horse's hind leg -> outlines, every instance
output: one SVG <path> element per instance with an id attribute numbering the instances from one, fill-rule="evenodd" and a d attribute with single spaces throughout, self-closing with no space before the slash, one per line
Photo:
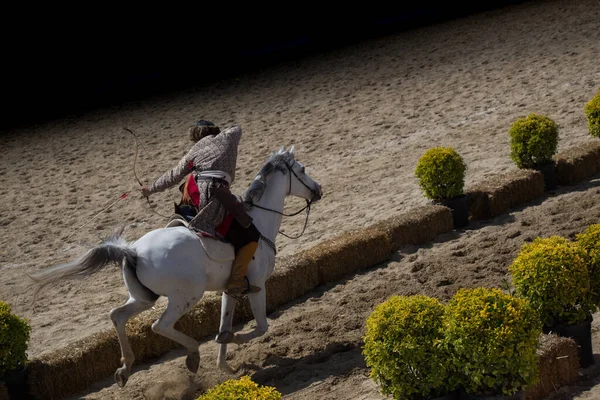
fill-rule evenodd
<path id="1" fill-rule="evenodd" d="M 124 305 L 111 310 L 110 317 L 115 327 L 120 344 L 122 357 L 121 358 L 122 366 L 114 373 L 115 380 L 119 387 L 124 387 L 130 375 L 132 366 L 135 358 L 132 350 L 126 335 L 126 322 L 132 317 L 146 310 L 151 308 L 154 302 L 139 301 L 132 297 L 130 297 L 128 301 Z"/>
<path id="2" fill-rule="evenodd" d="M 196 373 L 198 369 L 200 360 L 199 353 L 199 342 L 192 338 L 174 329 L 175 323 L 199 301 L 203 293 L 194 298 L 185 298 L 178 293 L 168 297 L 168 304 L 165 310 L 159 319 L 152 324 L 152 330 L 157 333 L 169 338 L 185 347 L 189 353 L 186 359 L 186 366 L 192 373 Z"/>

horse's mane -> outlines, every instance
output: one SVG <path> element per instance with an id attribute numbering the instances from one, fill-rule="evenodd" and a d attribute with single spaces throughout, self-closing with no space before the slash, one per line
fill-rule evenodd
<path id="1" fill-rule="evenodd" d="M 285 171 L 286 167 L 284 166 L 294 160 L 294 146 L 292 146 L 290 150 L 285 150 L 283 146 L 277 151 L 272 153 L 269 158 L 257 174 L 256 174 L 254 179 L 244 193 L 242 197 L 245 204 L 251 203 L 249 204 L 255 203 L 260 200 L 266 188 L 267 183 L 267 179 L 274 171 L 279 170 Z"/>

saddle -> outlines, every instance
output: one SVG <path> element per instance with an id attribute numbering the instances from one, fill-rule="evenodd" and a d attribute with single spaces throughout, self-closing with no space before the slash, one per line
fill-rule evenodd
<path id="1" fill-rule="evenodd" d="M 187 221 L 191 221 L 198 213 L 200 209 L 200 193 L 195 179 L 194 174 L 189 174 L 185 182 L 178 188 L 182 194 L 179 204 L 174 203 L 174 213 L 180 215 Z M 253 220 L 245 211 L 241 197 L 231 193 L 228 187 L 222 186 L 210 188 L 210 195 L 215 198 L 225 209 L 228 214 L 239 222 L 243 227 L 248 228 Z"/>
<path id="2" fill-rule="evenodd" d="M 220 238 L 211 236 L 204 233 L 193 231 L 196 235 L 207 254 L 213 261 L 221 263 L 224 262 L 232 262 L 235 257 L 235 253 L 233 245 L 220 239 Z M 189 229 L 189 222 L 182 216 L 174 213 L 170 218 L 165 228 L 178 227 L 184 227 Z"/>

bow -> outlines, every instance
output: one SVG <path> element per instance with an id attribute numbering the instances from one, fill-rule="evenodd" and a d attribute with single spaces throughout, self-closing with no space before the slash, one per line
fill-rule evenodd
<path id="1" fill-rule="evenodd" d="M 136 141 L 136 151 L 134 160 L 133 169 L 134 176 L 138 183 L 139 183 L 140 187 L 141 187 L 145 186 L 143 184 L 137 175 L 136 170 L 136 165 L 139 152 L 139 146 L 141 143 L 137 136 L 133 133 L 133 131 L 128 128 L 122 128 L 127 131 L 133 135 Z M 145 196 L 148 203 L 151 207 L 151 204 L 148 196 Z M 145 148 L 144 150 L 147 152 Z"/>
<path id="2" fill-rule="evenodd" d="M 139 139 L 133 132 L 133 131 L 129 129 L 124 127 L 123 129 L 127 131 L 133 135 L 136 141 L 136 150 L 133 167 L 133 172 L 136 179 L 140 186 L 140 188 L 144 186 L 137 174 L 136 169 L 136 164 L 138 156 L 139 150 L 139 145 L 143 146 L 145 152 L 148 153 L 148 152 L 141 141 Z M 152 212 L 164 218 L 168 218 L 170 217 L 160 214 L 154 209 L 154 205 L 150 201 L 148 196 L 145 197 Z"/>

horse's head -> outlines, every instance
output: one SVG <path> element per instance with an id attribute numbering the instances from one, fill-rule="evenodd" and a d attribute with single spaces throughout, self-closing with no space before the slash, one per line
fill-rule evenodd
<path id="1" fill-rule="evenodd" d="M 245 194 L 245 200 L 254 204 L 259 201 L 266 188 L 269 178 L 277 172 L 283 173 L 287 178 L 286 194 L 302 198 L 312 203 L 318 201 L 322 196 L 322 189 L 320 185 L 307 174 L 305 168 L 302 164 L 295 160 L 294 145 L 287 151 L 283 147 L 277 152 L 273 153 L 257 175 Z"/>

